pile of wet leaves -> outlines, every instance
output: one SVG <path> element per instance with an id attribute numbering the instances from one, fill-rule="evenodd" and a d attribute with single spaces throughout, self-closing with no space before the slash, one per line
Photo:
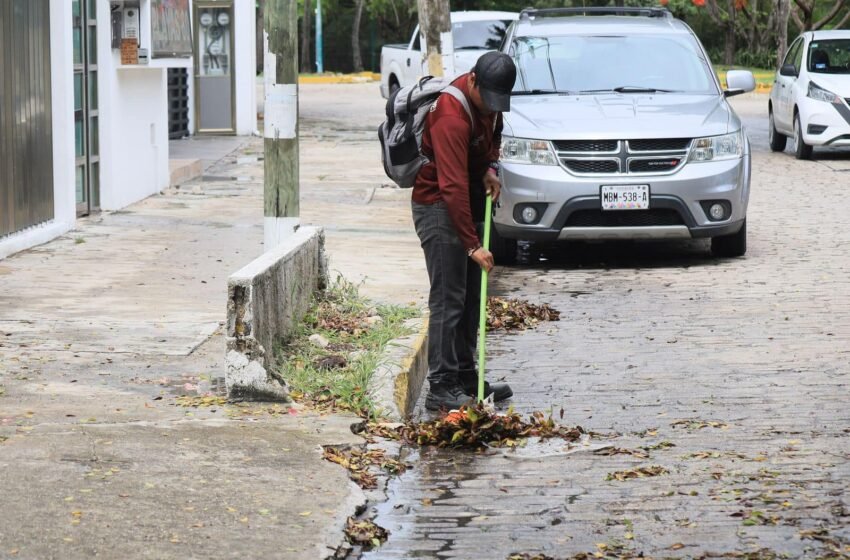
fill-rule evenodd
<path id="1" fill-rule="evenodd" d="M 463 448 L 476 450 L 486 447 L 516 447 L 529 438 L 535 437 L 540 439 L 559 438 L 569 442 L 578 441 L 586 432 L 580 427 L 568 427 L 558 424 L 551 415 L 547 416 L 538 411 L 533 413 L 526 420 L 511 409 L 504 414 L 498 413 L 481 404 L 465 407 L 434 420 L 419 422 L 412 422 L 393 428 L 378 428 L 374 424 L 370 432 L 374 434 L 377 428 L 383 437 L 396 433 L 398 438 L 409 444 L 457 449 Z"/>
<path id="2" fill-rule="evenodd" d="M 346 539 L 351 545 L 358 546 L 364 550 L 369 550 L 379 547 L 382 543 L 386 541 L 389 535 L 388 531 L 369 520 L 358 520 L 353 517 L 349 517 L 344 530 Z"/>
<path id="3" fill-rule="evenodd" d="M 666 468 L 659 466 L 649 466 L 647 467 L 641 467 L 620 471 L 616 471 L 607 475 L 606 480 L 626 481 L 627 480 L 641 478 L 647 478 L 660 476 L 670 473 Z"/>
<path id="4" fill-rule="evenodd" d="M 535 327 L 542 321 L 558 321 L 560 317 L 560 312 L 552 308 L 548 304 L 536 305 L 524 300 L 495 297 L 488 298 L 487 331 L 501 330 L 510 331 L 524 330 Z"/>
<path id="5" fill-rule="evenodd" d="M 399 475 L 406 471 L 409 466 L 396 460 L 386 457 L 385 451 L 381 449 L 344 448 L 328 446 L 324 448 L 324 459 L 340 465 L 349 471 L 349 477 L 363 489 L 377 489 L 377 477 L 373 471 L 378 468 L 391 475 Z"/>

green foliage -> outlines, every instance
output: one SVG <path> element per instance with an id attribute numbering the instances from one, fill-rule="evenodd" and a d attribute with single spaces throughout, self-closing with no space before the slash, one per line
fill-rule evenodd
<path id="1" fill-rule="evenodd" d="M 328 289 L 317 298 L 289 343 L 280 349 L 281 361 L 280 376 L 289 386 L 293 397 L 313 404 L 321 408 L 333 408 L 352 411 L 367 417 L 375 417 L 378 412 L 368 391 L 369 383 L 387 345 L 392 340 L 410 333 L 403 322 L 420 314 L 418 309 L 394 305 L 374 305 L 359 293 L 358 285 L 347 281 L 340 276 Z M 319 334 L 328 344 L 324 347 L 310 341 L 309 336 Z"/>

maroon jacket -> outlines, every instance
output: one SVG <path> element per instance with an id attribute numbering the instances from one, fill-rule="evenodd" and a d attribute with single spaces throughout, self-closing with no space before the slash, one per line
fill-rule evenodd
<path id="1" fill-rule="evenodd" d="M 476 233 L 471 206 L 471 189 L 483 189 L 481 181 L 489 169 L 489 164 L 498 161 L 500 153 L 502 122 L 501 113 L 494 113 L 488 116 L 481 115 L 469 98 L 467 82 L 468 73 L 457 78 L 452 84 L 467 96 L 475 122 L 473 137 L 472 124 L 466 111 L 457 99 L 449 95 L 441 95 L 433 107 L 426 121 L 422 143 L 422 152 L 432 161 L 421 168 L 415 182 L 412 197 L 416 203 L 428 205 L 441 201 L 445 203 L 456 231 L 466 250 L 474 250 L 482 245 Z"/>

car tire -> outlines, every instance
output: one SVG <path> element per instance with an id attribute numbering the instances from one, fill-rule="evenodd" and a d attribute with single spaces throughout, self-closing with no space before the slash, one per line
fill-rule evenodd
<path id="1" fill-rule="evenodd" d="M 785 150 L 788 138 L 776 130 L 774 116 L 772 108 L 769 113 L 769 138 L 768 138 L 771 151 L 776 152 L 781 152 Z"/>
<path id="2" fill-rule="evenodd" d="M 496 265 L 512 265 L 516 263 L 517 259 L 517 251 L 518 249 L 517 240 L 513 239 L 508 239 L 500 236 L 496 228 L 492 226 L 490 234 L 490 238 L 489 251 L 493 254 Z"/>
<path id="3" fill-rule="evenodd" d="M 389 96 L 392 96 L 396 91 L 400 89 L 400 86 L 397 80 L 394 76 L 392 76 L 389 81 Z"/>
<path id="4" fill-rule="evenodd" d="M 747 248 L 747 225 L 745 220 L 740 229 L 737 233 L 729 235 L 714 237 L 711 240 L 711 252 L 716 257 L 739 257 L 745 255 Z"/>
<path id="5" fill-rule="evenodd" d="M 795 143 L 795 157 L 799 160 L 807 160 L 811 159 L 813 151 L 813 147 L 805 143 L 802 134 L 802 125 L 800 119 L 799 112 L 795 117 L 794 127 Z"/>

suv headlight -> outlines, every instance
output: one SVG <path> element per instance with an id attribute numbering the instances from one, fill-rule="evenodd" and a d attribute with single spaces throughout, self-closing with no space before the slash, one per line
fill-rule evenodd
<path id="1" fill-rule="evenodd" d="M 535 164 L 540 165 L 557 165 L 557 159 L 549 141 L 525 139 L 503 136 L 501 147 L 501 161 L 511 163 Z"/>
<path id="2" fill-rule="evenodd" d="M 823 101 L 828 103 L 841 104 L 841 98 L 837 95 L 827 90 L 822 88 L 813 82 L 809 82 L 807 96 L 815 100 Z"/>
<path id="3" fill-rule="evenodd" d="M 743 154 L 743 135 L 741 130 L 732 134 L 694 139 L 689 158 L 689 162 L 697 162 L 716 161 L 740 158 Z"/>

